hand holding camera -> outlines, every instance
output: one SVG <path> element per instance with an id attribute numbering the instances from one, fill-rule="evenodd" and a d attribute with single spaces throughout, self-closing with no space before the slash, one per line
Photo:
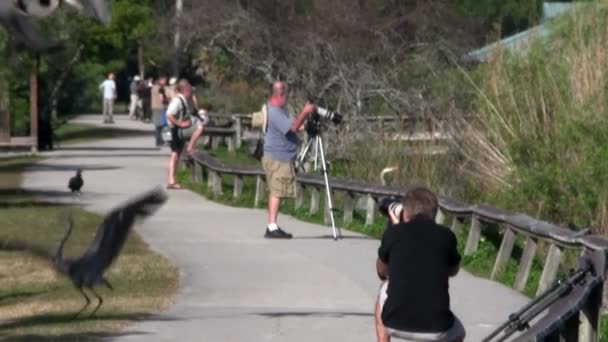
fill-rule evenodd
<path id="1" fill-rule="evenodd" d="M 306 113 L 306 114 L 310 114 L 314 112 L 316 108 L 316 106 L 312 103 L 309 100 L 304 106 L 302 111 Z"/>
<path id="2" fill-rule="evenodd" d="M 378 208 L 381 214 L 387 217 L 391 220 L 392 224 L 400 223 L 403 209 L 403 206 L 398 197 L 394 196 L 389 196 L 391 197 L 387 197 L 381 198 L 378 202 Z"/>

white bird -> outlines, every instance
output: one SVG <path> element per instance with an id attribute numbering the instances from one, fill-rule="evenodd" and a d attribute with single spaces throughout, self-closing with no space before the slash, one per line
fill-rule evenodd
<path id="1" fill-rule="evenodd" d="M 398 167 L 386 167 L 381 171 L 380 178 L 382 184 L 384 187 L 387 183 L 385 179 L 385 175 L 388 173 L 393 172 L 398 170 Z"/>

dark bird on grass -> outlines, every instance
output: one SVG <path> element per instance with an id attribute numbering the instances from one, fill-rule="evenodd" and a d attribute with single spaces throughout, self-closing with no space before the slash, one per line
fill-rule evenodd
<path id="1" fill-rule="evenodd" d="M 72 191 L 73 195 L 75 193 L 81 194 L 81 189 L 84 184 L 84 181 L 82 177 L 82 171 L 83 170 L 79 169 L 76 171 L 76 175 L 70 178 L 68 184 L 68 188 Z"/>
<path id="2" fill-rule="evenodd" d="M 44 52 L 61 48 L 63 44 L 60 42 L 46 36 L 34 28 L 28 18 L 41 18 L 46 17 L 54 13 L 59 8 L 67 5 L 77 9 L 80 14 L 91 17 L 107 25 L 111 19 L 111 11 L 109 0 L 0 0 L 0 22 L 7 30 L 13 34 L 19 44 L 25 47 L 30 51 L 36 53 Z"/>
<path id="3" fill-rule="evenodd" d="M 102 297 L 94 290 L 94 286 L 103 285 L 113 290 L 112 286 L 104 276 L 104 272 L 114 262 L 124 245 L 131 229 L 137 219 L 142 219 L 150 216 L 168 200 L 163 188 L 158 187 L 133 198 L 110 211 L 98 227 L 94 238 L 83 255 L 77 258 L 63 258 L 63 248 L 73 229 L 73 224 L 71 211 L 68 215 L 66 222 L 66 232 L 60 241 L 54 254 L 50 253 L 42 248 L 27 243 L 16 241 L 0 241 L 0 250 L 15 250 L 26 251 L 50 261 L 54 269 L 59 273 L 69 278 L 73 284 L 84 297 L 86 301 L 85 305 L 75 314 L 74 319 L 92 302 L 83 289 L 88 288 L 98 300 L 98 304 L 91 314 L 92 317 L 103 303 Z"/>

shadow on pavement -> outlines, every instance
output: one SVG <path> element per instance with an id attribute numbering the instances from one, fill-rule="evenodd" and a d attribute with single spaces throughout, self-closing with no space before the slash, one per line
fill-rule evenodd
<path id="1" fill-rule="evenodd" d="M 75 146 L 73 147 L 61 147 L 56 149 L 56 151 L 161 151 L 161 147 L 127 147 L 129 146 L 121 147 L 120 146 L 114 147 L 107 147 L 85 146 Z"/>
<path id="2" fill-rule="evenodd" d="M 160 154 L 154 154 L 148 153 L 150 154 L 140 153 L 119 153 L 110 155 L 113 158 L 152 158 L 150 157 L 159 158 L 157 157 L 164 158 L 169 158 L 169 151 L 167 151 L 166 155 Z M 71 154 L 69 155 L 63 155 L 53 156 L 53 159 L 76 159 L 87 158 L 85 159 L 100 158 L 104 159 L 108 158 L 108 155 L 102 155 L 80 154 Z"/>
<path id="3" fill-rule="evenodd" d="M 101 127 L 94 126 L 63 133 L 57 138 L 57 144 L 60 145 L 64 141 L 85 139 L 89 140 L 108 139 L 122 137 L 149 136 L 153 137 L 154 129 L 152 126 L 148 129 L 134 129 L 122 128 L 118 126 L 114 127 Z"/>
<path id="4" fill-rule="evenodd" d="M 363 312 L 330 312 L 316 311 L 304 312 L 298 311 L 300 312 L 274 312 L 254 313 L 250 314 L 253 315 L 262 316 L 270 318 L 298 317 L 311 317 L 309 316 L 318 317 L 336 317 L 340 318 L 349 316 L 353 316 L 370 317 L 375 315 L 371 312 L 367 313 Z"/>
<path id="5" fill-rule="evenodd" d="M 33 297 L 44 293 L 48 291 L 44 290 L 39 290 L 35 291 L 28 290 L 19 292 L 7 294 L 1 294 L 0 297 L 0 307 L 2 304 L 2 302 L 9 300 L 23 299 L 24 298 Z"/>
<path id="6" fill-rule="evenodd" d="M 46 201 L 36 201 L 31 199 L 32 195 L 34 197 L 55 198 L 74 197 L 67 189 L 67 180 L 66 182 L 66 191 L 46 190 L 28 190 L 20 188 L 0 188 L 0 196 L 23 196 L 23 198 L 28 198 L 25 202 L 29 201 L 40 206 L 50 206 L 54 204 Z"/>
<path id="7" fill-rule="evenodd" d="M 67 164 L 57 165 L 42 163 L 37 163 L 23 169 L 22 172 L 52 171 L 75 171 L 79 168 L 85 171 L 102 171 L 115 170 L 122 169 L 122 167 L 102 165 L 87 165 Z M 66 183 L 67 185 L 67 178 Z"/>
<path id="8" fill-rule="evenodd" d="M 312 240 L 317 239 L 329 239 L 333 240 L 335 236 L 327 234 L 329 235 L 311 236 L 295 236 L 291 239 L 299 239 L 304 240 L 308 239 Z M 377 240 L 373 238 L 367 236 L 345 235 L 341 235 L 343 236 L 336 241 L 338 241 L 342 239 L 346 240 L 353 239 L 358 240 L 356 239 L 365 240 Z"/>
<path id="9" fill-rule="evenodd" d="M 0 323 L 0 331 L 11 329 L 17 329 L 37 327 L 48 325 L 54 325 L 63 323 L 72 324 L 76 322 L 91 321 L 128 321 L 132 322 L 147 321 L 179 321 L 184 319 L 174 317 L 164 316 L 145 313 L 98 313 L 93 317 L 89 317 L 84 315 L 74 319 L 74 313 L 50 314 L 45 314 L 26 317 L 2 323 Z M 107 337 L 116 336 L 123 336 L 119 333 L 115 335 L 110 333 L 101 332 L 99 333 L 92 333 L 72 334 L 60 336 L 39 336 L 35 335 L 12 337 L 11 341 L 15 340 L 24 341 L 48 341 L 52 340 L 61 341 L 80 341 L 87 340 L 86 337 L 104 337 L 96 335 L 103 334 Z"/>
<path id="10" fill-rule="evenodd" d="M 98 332 L 86 332 L 84 333 L 75 333 L 52 335 L 43 335 L 29 334 L 16 336 L 12 336 L 7 340 L 18 342 L 43 342 L 54 341 L 69 342 L 92 341 L 103 341 L 108 339 L 112 339 L 125 336 L 147 335 L 149 333 L 139 332 L 122 332 L 118 333 Z M 0 332 L 0 339 L 3 335 Z"/>

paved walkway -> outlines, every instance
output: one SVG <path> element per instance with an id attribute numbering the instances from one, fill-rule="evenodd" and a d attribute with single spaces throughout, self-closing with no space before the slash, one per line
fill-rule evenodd
<path id="1" fill-rule="evenodd" d="M 187 190 L 171 191 L 168 203 L 137 230 L 152 247 L 172 260 L 181 269 L 181 286 L 174 305 L 154 319 L 137 323 L 114 340 L 123 341 L 374 341 L 373 305 L 379 283 L 375 271 L 376 252 L 380 242 L 342 229 L 345 239 L 337 242 L 330 238 L 331 228 L 302 222 L 286 216 L 280 216 L 280 224 L 294 234 L 294 239 L 287 241 L 270 241 L 263 238 L 265 227 L 265 211 L 233 208 L 217 204 Z M 50 158 L 26 171 L 24 186 L 30 190 L 49 191 L 54 200 L 70 201 L 65 186 L 77 167 L 83 167 L 84 184 L 82 202 L 87 209 L 102 213 L 130 196 L 165 182 L 169 150 L 153 148 L 152 126 L 117 117 L 117 126 L 151 131 L 149 136 L 137 136 L 69 146 L 47 154 Z M 526 303 L 527 299 L 515 291 L 493 282 L 478 278 L 463 271 L 449 283 L 453 309 L 466 326 L 469 341 L 479 341 L 508 316 Z M 99 124 L 101 117 L 86 116 L 75 121 Z"/>

